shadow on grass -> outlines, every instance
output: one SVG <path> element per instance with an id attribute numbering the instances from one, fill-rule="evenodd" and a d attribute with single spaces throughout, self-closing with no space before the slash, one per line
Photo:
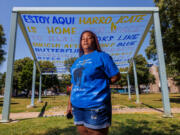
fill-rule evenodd
<path id="1" fill-rule="evenodd" d="M 79 135 L 76 130 L 76 127 L 74 126 L 70 126 L 66 128 L 64 128 L 62 129 L 57 127 L 48 129 L 45 133 L 39 134 L 33 134 L 36 135 Z"/>
<path id="2" fill-rule="evenodd" d="M 179 95 L 175 95 L 170 97 L 176 97 L 180 98 L 180 96 Z"/>
<path id="3" fill-rule="evenodd" d="M 3 106 L 3 101 L 0 101 L 0 106 Z M 18 104 L 20 103 L 12 102 L 11 105 Z"/>
<path id="4" fill-rule="evenodd" d="M 177 129 L 180 129 L 180 125 L 171 123 L 169 123 L 166 121 L 160 120 L 152 121 L 144 120 L 140 120 L 126 119 L 126 120 L 122 122 L 116 121 L 113 122 L 108 135 L 179 135 L 180 133 L 180 131 Z M 34 135 L 79 135 L 77 132 L 76 127 L 74 126 L 68 126 L 68 127 L 61 129 L 63 128 L 56 127 L 48 129 L 45 133 L 33 134 Z"/>
<path id="5" fill-rule="evenodd" d="M 179 135 L 180 133 L 180 131 L 178 130 L 180 127 L 180 126 L 173 124 L 168 124 L 168 126 L 166 127 L 164 126 L 165 122 L 160 120 L 156 121 L 156 123 L 153 123 L 153 126 L 150 121 L 144 120 L 138 121 L 130 119 L 125 120 L 127 121 L 121 122 L 114 122 L 112 127 L 111 127 L 109 135 Z M 167 130 L 164 130 L 165 129 Z"/>
<path id="6" fill-rule="evenodd" d="M 45 104 L 42 108 L 40 114 L 39 113 L 38 117 L 43 117 L 43 116 L 45 112 L 45 108 L 46 110 L 47 104 L 49 102 L 45 102 Z"/>
<path id="7" fill-rule="evenodd" d="M 154 107 L 144 103 L 141 103 L 141 104 L 146 106 L 156 111 L 163 112 L 165 112 L 159 109 L 155 108 Z"/>
<path id="8" fill-rule="evenodd" d="M 47 96 L 47 97 L 44 96 L 40 98 L 44 99 L 49 98 L 49 99 L 53 97 L 48 96 L 50 97 Z"/>
<path id="9" fill-rule="evenodd" d="M 180 98 L 169 98 L 170 100 L 170 102 L 175 103 L 180 103 Z M 155 101 L 161 101 L 162 103 L 162 99 L 158 99 L 160 100 L 152 100 Z"/>
<path id="10" fill-rule="evenodd" d="M 176 103 L 180 103 L 180 97 L 178 98 L 170 98 L 170 102 Z"/>

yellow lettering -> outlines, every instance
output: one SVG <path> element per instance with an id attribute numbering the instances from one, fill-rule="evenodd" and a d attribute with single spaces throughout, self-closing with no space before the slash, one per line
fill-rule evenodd
<path id="1" fill-rule="evenodd" d="M 55 27 L 55 30 L 56 34 L 61 34 L 61 30 L 60 27 Z"/>
<path id="2" fill-rule="evenodd" d="M 81 24 L 82 23 L 81 16 L 79 19 L 79 24 Z"/>
<path id="3" fill-rule="evenodd" d="M 121 23 L 123 23 L 123 20 L 126 18 L 128 18 L 128 16 L 121 16 L 117 22 L 116 23 L 116 24 Z"/>
<path id="4" fill-rule="evenodd" d="M 88 23 L 85 22 L 86 20 L 85 16 L 83 19 L 83 23 L 86 24 Z"/>
<path id="5" fill-rule="evenodd" d="M 107 43 L 109 44 L 103 43 L 105 44 L 100 44 L 101 47 L 112 47 L 112 46 L 116 44 L 114 43 L 110 43 L 112 44 Z"/>
<path id="6" fill-rule="evenodd" d="M 68 27 L 66 31 L 66 28 L 63 28 L 63 34 L 67 33 L 67 31 L 69 35 L 70 33 L 70 29 Z"/>
<path id="7" fill-rule="evenodd" d="M 36 46 L 41 47 L 44 45 L 41 43 L 36 43 Z"/>
<path id="8" fill-rule="evenodd" d="M 31 27 L 32 31 L 32 32 L 36 33 L 37 31 L 36 32 L 36 27 Z"/>
<path id="9" fill-rule="evenodd" d="M 86 23 L 92 24 L 91 21 L 91 17 L 89 17 Z"/>
<path id="10" fill-rule="evenodd" d="M 56 43 L 55 46 L 56 48 L 60 48 L 60 44 Z"/>
<path id="11" fill-rule="evenodd" d="M 109 24 L 112 21 L 112 17 L 108 17 L 105 19 L 105 24 Z M 109 20 L 109 21 L 108 20 Z M 108 22 L 107 21 L 108 21 Z"/>
<path id="12" fill-rule="evenodd" d="M 139 22 L 140 22 L 145 19 L 143 17 L 147 15 L 139 15 L 140 18 L 136 21 Z"/>
<path id="13" fill-rule="evenodd" d="M 33 41 L 32 45 L 33 43 L 33 46 L 37 46 L 36 45 Z"/>
<path id="14" fill-rule="evenodd" d="M 100 24 L 100 23 L 103 24 L 105 23 L 103 22 L 105 18 L 106 17 L 100 17 L 100 19 L 98 24 Z"/>
<path id="15" fill-rule="evenodd" d="M 54 30 L 52 26 L 51 29 L 48 27 L 47 26 L 48 32 L 49 35 L 52 31 L 52 34 L 54 34 Z"/>
<path id="16" fill-rule="evenodd" d="M 132 23 L 134 18 L 134 16 L 131 16 L 128 20 L 124 21 L 125 23 L 129 22 Z"/>
<path id="17" fill-rule="evenodd" d="M 97 24 L 98 17 L 93 17 L 93 25 L 94 23 Z"/>
<path id="18" fill-rule="evenodd" d="M 64 48 L 69 48 L 68 45 L 69 44 L 65 44 Z"/>
<path id="19" fill-rule="evenodd" d="M 75 34 L 76 31 L 74 30 L 77 28 L 73 27 L 72 26 L 72 30 L 71 33 L 74 34 Z"/>
<path id="20" fill-rule="evenodd" d="M 115 31 L 117 27 L 112 21 L 111 26 L 111 32 Z"/>
<path id="21" fill-rule="evenodd" d="M 50 47 L 50 43 L 48 43 L 46 44 L 45 42 L 46 47 Z"/>
<path id="22" fill-rule="evenodd" d="M 27 26 L 28 31 L 31 32 L 36 33 L 37 31 L 36 32 L 36 27 L 32 26 L 31 27 Z"/>
<path id="23" fill-rule="evenodd" d="M 75 44 L 75 48 L 79 47 L 77 46 L 79 45 Z"/>
<path id="24" fill-rule="evenodd" d="M 29 29 L 29 25 L 27 28 L 29 32 L 31 32 L 30 27 Z"/>
<path id="25" fill-rule="evenodd" d="M 111 47 L 116 44 L 112 43 L 111 42 L 110 47 Z"/>

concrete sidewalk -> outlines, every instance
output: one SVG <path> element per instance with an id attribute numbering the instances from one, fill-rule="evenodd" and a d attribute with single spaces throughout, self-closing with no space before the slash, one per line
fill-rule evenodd
<path id="1" fill-rule="evenodd" d="M 11 120 L 26 119 L 30 118 L 45 117 L 61 116 L 65 116 L 66 112 L 67 111 L 57 111 L 57 109 L 51 109 L 47 111 L 44 111 L 46 112 L 42 115 L 44 116 L 40 116 L 40 112 L 28 112 L 14 113 L 10 113 L 10 118 Z M 139 114 L 137 113 L 146 114 L 163 114 L 163 109 L 161 108 L 151 109 L 153 108 L 119 108 L 121 109 L 117 108 L 113 108 L 112 111 L 113 114 Z M 171 108 L 172 113 L 180 113 L 180 108 Z M 0 113 L 0 120 L 2 119 L 2 115 Z"/>

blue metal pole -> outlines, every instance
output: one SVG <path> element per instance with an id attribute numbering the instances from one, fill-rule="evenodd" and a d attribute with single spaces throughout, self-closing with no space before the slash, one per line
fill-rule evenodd
<path id="1" fill-rule="evenodd" d="M 158 57 L 159 65 L 159 71 L 160 81 L 162 93 L 163 105 L 164 111 L 164 115 L 168 117 L 171 117 L 171 110 L 169 96 L 168 86 L 166 73 L 165 64 L 163 48 L 161 32 L 160 24 L 159 13 L 157 12 L 155 12 L 153 13 L 154 21 L 155 36 L 156 48 Z"/>
<path id="2" fill-rule="evenodd" d="M 41 88 L 42 80 L 42 76 L 40 72 L 40 76 L 39 87 L 39 102 L 41 102 Z"/>
<path id="3" fill-rule="evenodd" d="M 31 105 L 33 108 L 34 104 L 35 91 L 35 87 L 36 73 L 36 61 L 34 61 L 33 66 L 33 74 L 32 78 L 33 76 L 32 83 L 32 88 L 31 101 Z"/>
<path id="4" fill-rule="evenodd" d="M 136 64 L 134 59 L 132 59 L 133 64 L 134 78 L 135 83 L 136 97 L 136 103 L 140 103 L 139 98 L 139 91 L 138 84 L 137 75 L 136 68 Z"/>
<path id="5" fill-rule="evenodd" d="M 2 118 L 1 122 L 9 122 L 10 105 L 11 101 L 11 96 L 13 80 L 13 69 L 14 59 L 16 44 L 16 40 L 17 24 L 17 14 L 16 12 L 12 12 L 11 19 L 11 23 L 10 40 L 8 52 L 8 56 L 7 67 L 6 73 L 5 88 L 4 98 L 2 114 Z"/>
<path id="6" fill-rule="evenodd" d="M 131 99 L 131 95 L 130 86 L 129 74 L 127 74 L 127 78 L 128 88 L 128 93 L 129 101 Z"/>

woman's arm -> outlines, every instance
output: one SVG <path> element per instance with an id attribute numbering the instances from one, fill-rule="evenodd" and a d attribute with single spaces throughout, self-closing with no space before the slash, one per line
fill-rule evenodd
<path id="1" fill-rule="evenodd" d="M 119 79 L 120 81 L 121 76 L 119 72 L 117 75 L 116 73 L 116 75 L 111 77 L 110 80 L 110 84 L 112 84 L 118 81 Z"/>
<path id="2" fill-rule="evenodd" d="M 71 84 L 70 93 L 69 97 L 67 110 L 67 114 L 70 113 L 72 114 L 72 107 L 70 98 L 71 96 L 71 92 L 73 85 L 74 84 Z"/>

